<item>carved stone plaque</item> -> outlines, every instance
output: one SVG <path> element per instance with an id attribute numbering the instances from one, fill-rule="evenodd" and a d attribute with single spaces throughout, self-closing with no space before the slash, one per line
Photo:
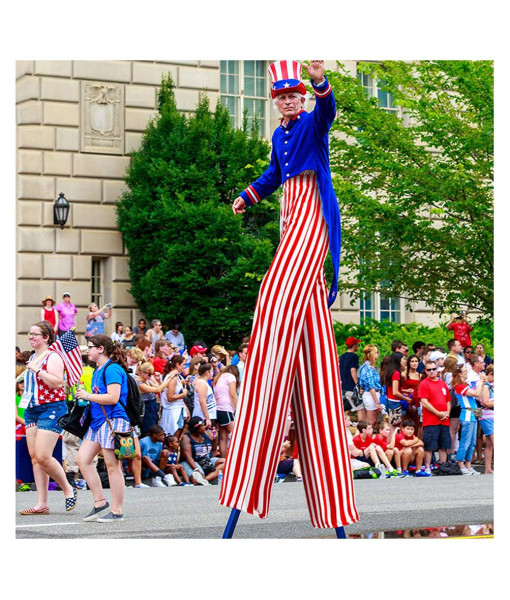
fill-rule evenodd
<path id="1" fill-rule="evenodd" d="M 92 152 L 108 154 L 124 154 L 124 85 L 101 82 L 81 82 L 81 152 Z"/>

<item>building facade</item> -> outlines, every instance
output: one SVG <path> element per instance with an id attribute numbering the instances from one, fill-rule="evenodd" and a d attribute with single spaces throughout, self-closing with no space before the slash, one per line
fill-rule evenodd
<path id="1" fill-rule="evenodd" d="M 125 189 L 123 179 L 132 152 L 138 148 L 148 122 L 156 115 L 157 91 L 163 76 L 170 72 L 175 85 L 175 96 L 178 109 L 186 113 L 194 111 L 202 94 L 207 93 L 213 108 L 219 98 L 229 109 L 233 125 L 240 126 L 245 110 L 249 120 L 258 113 L 261 133 L 268 138 L 279 121 L 268 94 L 267 61 L 34 61 L 16 62 L 16 143 L 17 149 L 16 250 L 16 343 L 22 350 L 27 348 L 26 334 L 31 324 L 39 320 L 41 302 L 49 293 L 60 303 L 63 292 L 69 292 L 78 310 L 76 321 L 78 338 L 82 343 L 88 304 L 93 300 L 101 306 L 109 301 L 114 306 L 111 321 L 105 323 L 106 333 L 112 333 L 116 321 L 135 325 L 141 314 L 129 292 L 128 257 L 116 225 L 115 202 Z M 423 303 L 413 304 L 413 312 L 404 311 L 404 300 L 383 298 L 378 294 L 372 294 L 351 306 L 349 297 L 340 295 L 332 309 L 333 320 L 356 323 L 365 316 L 402 322 L 417 321 L 435 325 L 437 318 Z M 72 206 L 64 230 L 53 224 L 53 204 L 61 192 Z M 369 94 L 378 94 L 377 83 L 366 79 L 361 81 Z M 343 65 L 356 75 L 356 61 L 344 61 Z M 382 109 L 394 110 L 389 99 L 381 98 Z M 336 69 L 335 60 L 326 62 L 326 69 Z"/>

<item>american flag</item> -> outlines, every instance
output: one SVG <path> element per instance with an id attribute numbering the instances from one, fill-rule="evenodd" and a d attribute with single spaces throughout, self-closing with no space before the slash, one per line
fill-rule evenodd
<path id="1" fill-rule="evenodd" d="M 69 388 L 72 387 L 81 377 L 83 370 L 83 366 L 80 348 L 73 331 L 69 330 L 64 333 L 60 338 L 47 348 L 56 352 L 63 360 L 67 376 Z"/>

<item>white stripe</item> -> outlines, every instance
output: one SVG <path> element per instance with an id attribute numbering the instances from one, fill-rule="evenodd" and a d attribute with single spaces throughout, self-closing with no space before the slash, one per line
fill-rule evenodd
<path id="1" fill-rule="evenodd" d="M 62 522 L 58 523 L 54 523 L 34 524 L 20 525 L 16 525 L 16 528 L 21 528 L 40 527 L 48 527 L 61 526 L 66 525 L 64 526 L 73 525 L 77 525 L 80 523 L 76 522 Z"/>

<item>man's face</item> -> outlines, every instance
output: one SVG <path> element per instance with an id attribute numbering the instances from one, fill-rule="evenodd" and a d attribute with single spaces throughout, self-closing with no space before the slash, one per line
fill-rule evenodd
<path id="1" fill-rule="evenodd" d="M 276 105 L 279 111 L 286 120 L 290 120 L 294 118 L 301 110 L 304 102 L 301 95 L 297 93 L 293 92 L 294 93 L 286 93 L 278 95 L 276 101 Z"/>
<path id="2" fill-rule="evenodd" d="M 480 373 L 484 370 L 485 366 L 485 365 L 484 361 L 480 359 L 475 362 L 474 361 L 473 368 L 476 373 Z"/>
<path id="3" fill-rule="evenodd" d="M 427 364 L 425 369 L 428 377 L 433 380 L 437 379 L 438 375 L 438 368 L 436 364 L 434 363 L 431 363 Z"/>
<path id="4" fill-rule="evenodd" d="M 239 355 L 239 360 L 243 361 L 244 362 L 246 361 L 247 353 L 247 348 L 244 348 L 240 354 Z"/>
<path id="5" fill-rule="evenodd" d="M 462 347 L 459 341 L 457 339 L 452 349 L 455 354 L 460 354 L 462 351 Z"/>
<path id="6" fill-rule="evenodd" d="M 138 323 L 138 327 L 141 329 L 144 329 L 146 325 L 146 322 L 144 320 L 140 320 Z"/>

